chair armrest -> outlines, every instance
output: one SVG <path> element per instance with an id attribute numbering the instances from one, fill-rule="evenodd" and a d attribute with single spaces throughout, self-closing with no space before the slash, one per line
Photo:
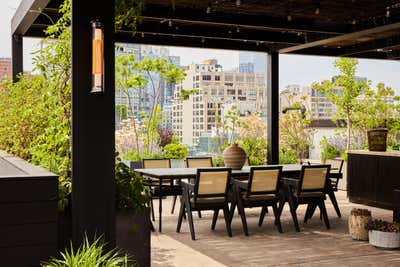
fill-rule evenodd
<path id="1" fill-rule="evenodd" d="M 244 181 L 235 179 L 231 179 L 231 183 L 238 188 L 246 190 L 248 190 L 248 181 Z"/>
<path id="2" fill-rule="evenodd" d="M 181 185 L 183 188 L 184 189 L 190 191 L 194 191 L 194 184 L 184 181 L 181 181 Z"/>
<path id="3" fill-rule="evenodd" d="M 291 178 L 282 178 L 283 184 L 286 185 L 287 185 L 297 188 L 299 185 L 300 180 L 299 179 Z"/>

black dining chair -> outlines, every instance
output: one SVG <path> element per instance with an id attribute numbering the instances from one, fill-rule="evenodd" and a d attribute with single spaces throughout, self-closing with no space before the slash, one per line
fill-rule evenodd
<path id="1" fill-rule="evenodd" d="M 331 166 L 329 165 L 311 165 L 309 166 L 303 165 L 301 170 L 300 179 L 288 178 L 284 178 L 283 181 L 285 188 L 286 199 L 288 200 L 293 220 L 295 225 L 296 231 L 300 231 L 296 212 L 299 205 L 304 204 L 308 204 L 305 217 L 308 218 L 308 214 L 317 207 L 319 208 L 324 220 L 327 229 L 330 229 L 330 226 L 325 204 L 326 194 L 326 187 Z M 279 216 L 283 209 L 285 202 L 281 202 L 279 206 Z"/>
<path id="2" fill-rule="evenodd" d="M 223 210 L 227 232 L 230 237 L 232 236 L 230 225 L 228 200 L 227 196 L 229 181 L 231 170 L 230 168 L 212 168 L 205 169 L 199 168 L 197 171 L 194 183 L 183 181 L 181 182 L 183 190 L 182 199 L 176 231 L 179 233 L 181 229 L 182 222 L 185 212 L 188 219 L 189 226 L 192 240 L 195 240 L 195 235 L 192 211 L 213 210 L 214 212 L 211 228 L 214 231 L 218 216 L 219 210 Z"/>
<path id="3" fill-rule="evenodd" d="M 239 215 L 240 215 L 242 222 L 244 234 L 248 237 L 248 229 L 245 211 L 246 208 L 262 207 L 261 213 L 259 219 L 258 225 L 261 226 L 263 222 L 268 206 L 272 206 L 275 218 L 275 223 L 280 233 L 282 233 L 282 229 L 277 205 L 279 201 L 279 193 L 280 181 L 282 170 L 282 166 L 275 166 L 273 167 L 251 167 L 249 176 L 247 181 L 231 179 L 234 188 L 235 196 L 230 209 L 230 221 L 233 217 L 235 208 L 237 206 Z"/>

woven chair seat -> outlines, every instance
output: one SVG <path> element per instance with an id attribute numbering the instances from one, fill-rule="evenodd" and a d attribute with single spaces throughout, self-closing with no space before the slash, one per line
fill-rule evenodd
<path id="1" fill-rule="evenodd" d="M 270 194 L 254 195 L 247 196 L 244 192 L 242 196 L 243 198 L 243 200 L 248 201 L 246 200 L 253 201 L 261 201 L 272 200 L 276 198 L 275 194 Z"/>
<path id="2" fill-rule="evenodd" d="M 196 204 L 209 204 L 220 203 L 224 203 L 225 201 L 224 197 L 211 197 L 207 198 L 197 198 Z M 193 198 L 189 201 L 193 204 L 194 203 L 194 199 Z"/>

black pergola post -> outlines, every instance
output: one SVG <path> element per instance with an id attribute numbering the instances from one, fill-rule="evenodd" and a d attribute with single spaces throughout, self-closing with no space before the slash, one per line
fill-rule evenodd
<path id="1" fill-rule="evenodd" d="M 267 154 L 267 158 L 268 164 L 279 164 L 279 53 L 273 52 L 268 54 L 267 85 Z"/>
<path id="2" fill-rule="evenodd" d="M 115 83 L 114 76 L 114 0 L 110 0 L 97 3 L 92 1 L 72 0 L 72 7 L 72 175 L 73 185 L 72 198 L 73 220 L 73 240 L 75 245 L 79 245 L 85 232 L 91 240 L 95 236 L 103 236 L 105 240 L 112 248 L 115 244 L 115 203 L 114 158 L 115 154 L 114 134 L 115 122 L 114 111 L 115 107 L 114 96 Z M 91 23 L 94 19 L 104 24 L 104 93 L 90 93 L 92 85 L 92 32 Z"/>
<path id="3" fill-rule="evenodd" d="M 15 83 L 16 83 L 18 74 L 22 73 L 23 71 L 23 39 L 21 35 L 18 35 L 14 34 L 11 39 L 12 39 L 12 78 Z"/>

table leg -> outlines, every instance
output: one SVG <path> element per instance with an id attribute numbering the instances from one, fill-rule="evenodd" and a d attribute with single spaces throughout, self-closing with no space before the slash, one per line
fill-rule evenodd
<path id="1" fill-rule="evenodd" d="M 160 177 L 159 182 L 159 232 L 162 232 L 162 180 Z"/>

